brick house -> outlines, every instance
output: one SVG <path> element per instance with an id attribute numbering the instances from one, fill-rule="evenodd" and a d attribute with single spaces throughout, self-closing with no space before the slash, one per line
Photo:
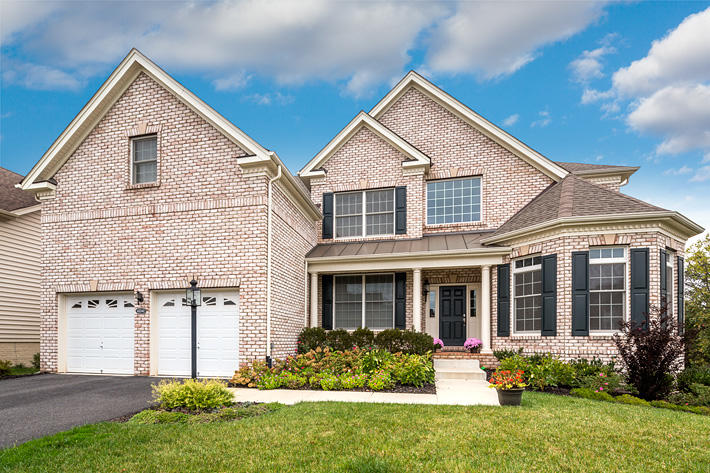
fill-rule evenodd
<path id="1" fill-rule="evenodd" d="M 305 326 L 352 329 L 364 325 L 376 330 L 395 327 L 425 331 L 455 347 L 471 336 L 482 339 L 484 354 L 502 346 L 549 351 L 564 357 L 613 355 L 610 336 L 618 320 L 642 317 L 649 305 L 674 300 L 672 311 L 682 321 L 682 260 L 685 240 L 703 230 L 682 215 L 647 204 L 618 192 L 637 168 L 554 162 L 537 153 L 412 72 L 368 113 L 361 112 L 294 177 L 278 158 L 214 111 L 135 49 L 124 60 L 19 185 L 42 201 L 43 263 L 41 341 L 42 368 L 47 371 L 187 375 L 195 352 L 200 376 L 228 376 L 240 364 L 267 357 L 280 358 L 295 351 L 297 333 Z M 187 284 L 194 277 L 202 291 L 197 316 L 197 348 L 191 346 L 190 308 L 183 306 Z"/>

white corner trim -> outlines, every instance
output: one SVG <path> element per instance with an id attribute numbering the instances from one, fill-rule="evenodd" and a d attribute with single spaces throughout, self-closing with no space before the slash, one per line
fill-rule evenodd
<path id="1" fill-rule="evenodd" d="M 369 114 L 377 120 L 412 86 L 416 87 L 423 92 L 480 131 L 553 179 L 559 181 L 569 173 L 563 168 L 487 120 L 415 72 L 411 70 L 393 89 L 370 110 Z"/>
<path id="2" fill-rule="evenodd" d="M 361 127 L 365 126 L 374 132 L 395 148 L 413 159 L 413 161 L 403 161 L 402 167 L 423 166 L 427 166 L 431 163 L 429 157 L 376 120 L 365 112 L 361 111 L 297 174 L 303 178 L 320 177 L 326 175 L 319 168 L 353 136 Z"/>

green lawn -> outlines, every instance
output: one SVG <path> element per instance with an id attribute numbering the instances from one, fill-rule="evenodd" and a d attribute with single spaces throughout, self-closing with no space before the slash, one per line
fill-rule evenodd
<path id="1" fill-rule="evenodd" d="M 262 472 L 266 471 L 289 472 L 314 471 L 323 472 L 525 472 L 529 471 L 570 472 L 698 472 L 710 470 L 710 417 L 661 409 L 624 405 L 534 393 L 525 393 L 522 407 L 459 407 L 326 403 L 307 403 L 232 423 L 192 425 L 134 425 L 103 423 L 79 428 L 0 452 L 0 470 L 30 472 L 36 471 L 177 472 L 209 471 Z"/>

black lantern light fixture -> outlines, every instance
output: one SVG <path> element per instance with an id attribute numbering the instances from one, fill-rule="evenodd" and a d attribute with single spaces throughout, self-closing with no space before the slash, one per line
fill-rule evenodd
<path id="1" fill-rule="evenodd" d="M 185 305 L 189 305 L 191 308 L 191 342 L 192 348 L 191 352 L 192 356 L 191 361 L 191 377 L 196 380 L 197 376 L 197 306 L 201 305 L 201 291 L 197 286 L 197 281 L 193 278 L 190 282 L 190 287 L 186 289 Z"/>
<path id="2" fill-rule="evenodd" d="M 426 297 L 430 290 L 428 278 L 423 281 L 423 285 L 422 292 L 424 297 Z"/>

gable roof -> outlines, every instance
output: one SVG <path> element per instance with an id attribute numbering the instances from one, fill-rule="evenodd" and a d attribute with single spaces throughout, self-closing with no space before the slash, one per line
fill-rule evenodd
<path id="1" fill-rule="evenodd" d="M 561 181 L 550 186 L 515 214 L 490 236 L 484 239 L 484 243 L 493 243 L 560 223 L 582 223 L 600 218 L 609 223 L 633 217 L 646 218 L 672 218 L 690 233 L 695 234 L 702 232 L 702 228 L 677 212 L 667 210 L 626 195 L 592 183 L 571 173 Z"/>
<path id="2" fill-rule="evenodd" d="M 246 152 L 249 156 L 237 159 L 240 165 L 254 165 L 265 164 L 271 167 L 280 166 L 284 168 L 288 188 L 311 217 L 316 218 L 320 217 L 320 212 L 310 199 L 309 194 L 301 182 L 292 175 L 274 152 L 266 149 L 200 99 L 135 48 L 126 56 L 87 103 L 43 155 L 18 186 L 24 190 L 51 190 L 53 186 L 51 179 L 136 78 L 141 73 L 145 73 L 218 130 L 226 137 Z"/>
<path id="3" fill-rule="evenodd" d="M 32 193 L 23 191 L 15 187 L 22 179 L 22 175 L 16 173 L 7 169 L 0 167 L 0 211 L 15 214 L 18 210 L 39 205 Z"/>
<path id="4" fill-rule="evenodd" d="M 328 159 L 332 156 L 356 133 L 363 127 L 366 127 L 383 139 L 392 146 L 410 158 L 410 160 L 402 163 L 404 167 L 429 166 L 431 161 L 429 157 L 404 139 L 363 111 L 360 111 L 316 156 L 299 171 L 299 176 L 304 177 L 312 177 L 322 175 L 325 173 L 320 169 Z"/>
<path id="5" fill-rule="evenodd" d="M 491 139 L 516 155 L 556 181 L 559 181 L 567 175 L 568 171 L 558 164 L 539 153 L 508 133 L 487 120 L 456 99 L 415 72 L 411 70 L 393 89 L 370 110 L 369 114 L 377 120 L 402 96 L 413 86 L 421 91 L 455 115 L 462 119 Z"/>

